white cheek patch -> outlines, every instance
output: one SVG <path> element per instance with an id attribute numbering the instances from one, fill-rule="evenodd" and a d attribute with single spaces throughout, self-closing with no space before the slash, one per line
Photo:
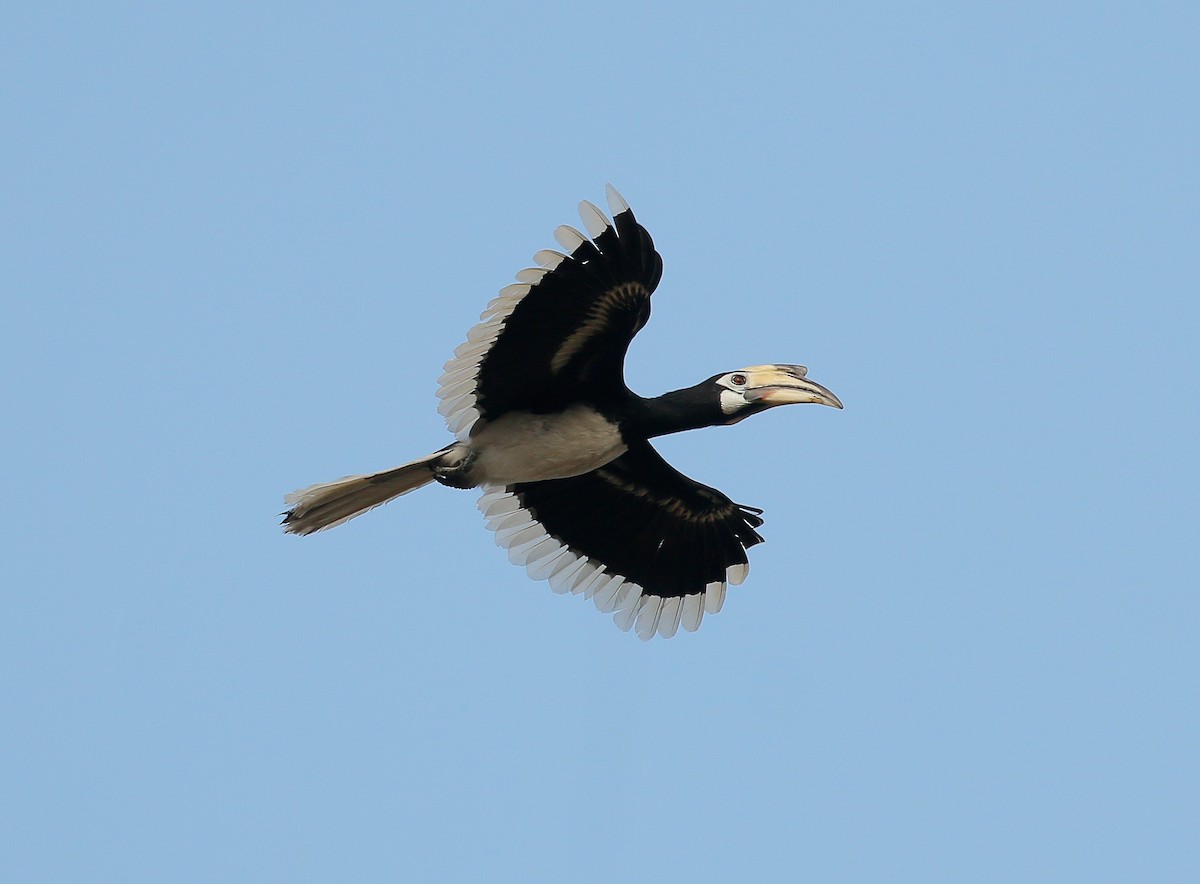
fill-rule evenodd
<path id="1" fill-rule="evenodd" d="M 727 389 L 723 389 L 720 394 L 720 405 L 723 413 L 730 416 L 746 405 L 745 400 L 741 394 L 732 390 Z"/>

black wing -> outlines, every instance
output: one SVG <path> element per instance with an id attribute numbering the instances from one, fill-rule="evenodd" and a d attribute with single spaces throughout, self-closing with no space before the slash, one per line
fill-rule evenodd
<path id="1" fill-rule="evenodd" d="M 592 204 L 583 202 L 579 211 L 592 240 L 570 227 L 560 227 L 554 235 L 570 254 L 544 250 L 534 257 L 543 267 L 520 271 L 517 283 L 502 290 L 449 362 L 439 382 L 440 409 L 452 431 L 465 441 L 476 419 L 492 420 L 511 410 L 550 412 L 575 401 L 604 401 L 624 394 L 623 362 L 630 341 L 650 317 L 650 296 L 661 277 L 662 263 L 651 238 L 616 191 L 608 187 L 609 203 L 614 216 L 612 223 Z"/>
<path id="2" fill-rule="evenodd" d="M 677 472 L 645 441 L 605 466 L 577 477 L 514 485 L 487 492 L 479 501 L 499 544 L 508 547 L 513 561 L 527 566 L 532 578 L 549 579 L 555 591 L 580 593 L 593 598 L 602 611 L 616 611 L 616 623 L 626 630 L 636 621 L 638 634 L 645 640 L 658 633 L 670 638 L 681 623 L 689 631 L 697 629 L 704 612 L 715 613 L 723 603 L 727 583 L 740 584 L 748 570 L 746 548 L 763 541 L 754 529 L 763 524 L 757 509 L 736 504 L 726 496 Z"/>

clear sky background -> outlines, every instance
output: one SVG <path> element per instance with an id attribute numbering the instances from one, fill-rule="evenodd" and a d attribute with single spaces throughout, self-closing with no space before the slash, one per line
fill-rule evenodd
<path id="1" fill-rule="evenodd" d="M 15 881 L 1200 881 L 1198 368 L 1200 16 L 1194 3 L 614 4 L 8 4 L 0 15 L 3 337 L 3 610 L 0 616 L 0 879 Z M 629 384 L 649 396 L 751 363 L 804 362 L 847 408 L 782 408 L 736 426 L 665 439 L 660 449 L 683 471 L 767 512 L 749 579 L 697 633 L 643 644 L 579 598 L 556 596 L 496 550 L 469 493 L 432 486 L 323 536 L 288 538 L 276 526 L 285 491 L 395 464 L 445 445 L 434 380 L 487 301 L 611 180 L 652 232 L 666 263 L 652 321 L 630 350 Z"/>

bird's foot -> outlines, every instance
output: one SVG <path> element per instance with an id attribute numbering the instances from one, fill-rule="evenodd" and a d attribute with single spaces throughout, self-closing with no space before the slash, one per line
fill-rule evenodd
<path id="1" fill-rule="evenodd" d="M 433 465 L 432 471 L 437 482 L 446 486 L 462 489 L 468 489 L 474 487 L 477 483 L 471 480 L 470 474 L 477 455 L 466 446 L 460 444 L 450 448 L 437 463 Z"/>

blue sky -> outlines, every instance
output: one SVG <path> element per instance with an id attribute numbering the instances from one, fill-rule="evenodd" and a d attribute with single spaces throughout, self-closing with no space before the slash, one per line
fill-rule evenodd
<path id="1" fill-rule="evenodd" d="M 232 881 L 424 880 L 1193 881 L 1200 877 L 1197 403 L 1200 16 L 1192 3 L 699 5 L 464 5 L 415 10 L 387 4 L 9 5 L 0 22 L 3 214 L 4 591 L 0 631 L 0 876 L 7 880 Z M 487 301 L 611 180 L 653 233 L 666 265 L 652 320 L 630 350 L 628 381 L 648 396 L 761 361 L 803 362 L 847 407 L 779 409 L 736 426 L 664 439 L 660 448 L 679 469 L 767 512 L 749 579 L 696 634 L 642 644 L 580 599 L 556 597 L 495 549 L 469 494 L 433 486 L 323 536 L 285 538 L 275 523 L 287 490 L 417 457 L 449 441 L 434 400 L 435 377 Z"/>

